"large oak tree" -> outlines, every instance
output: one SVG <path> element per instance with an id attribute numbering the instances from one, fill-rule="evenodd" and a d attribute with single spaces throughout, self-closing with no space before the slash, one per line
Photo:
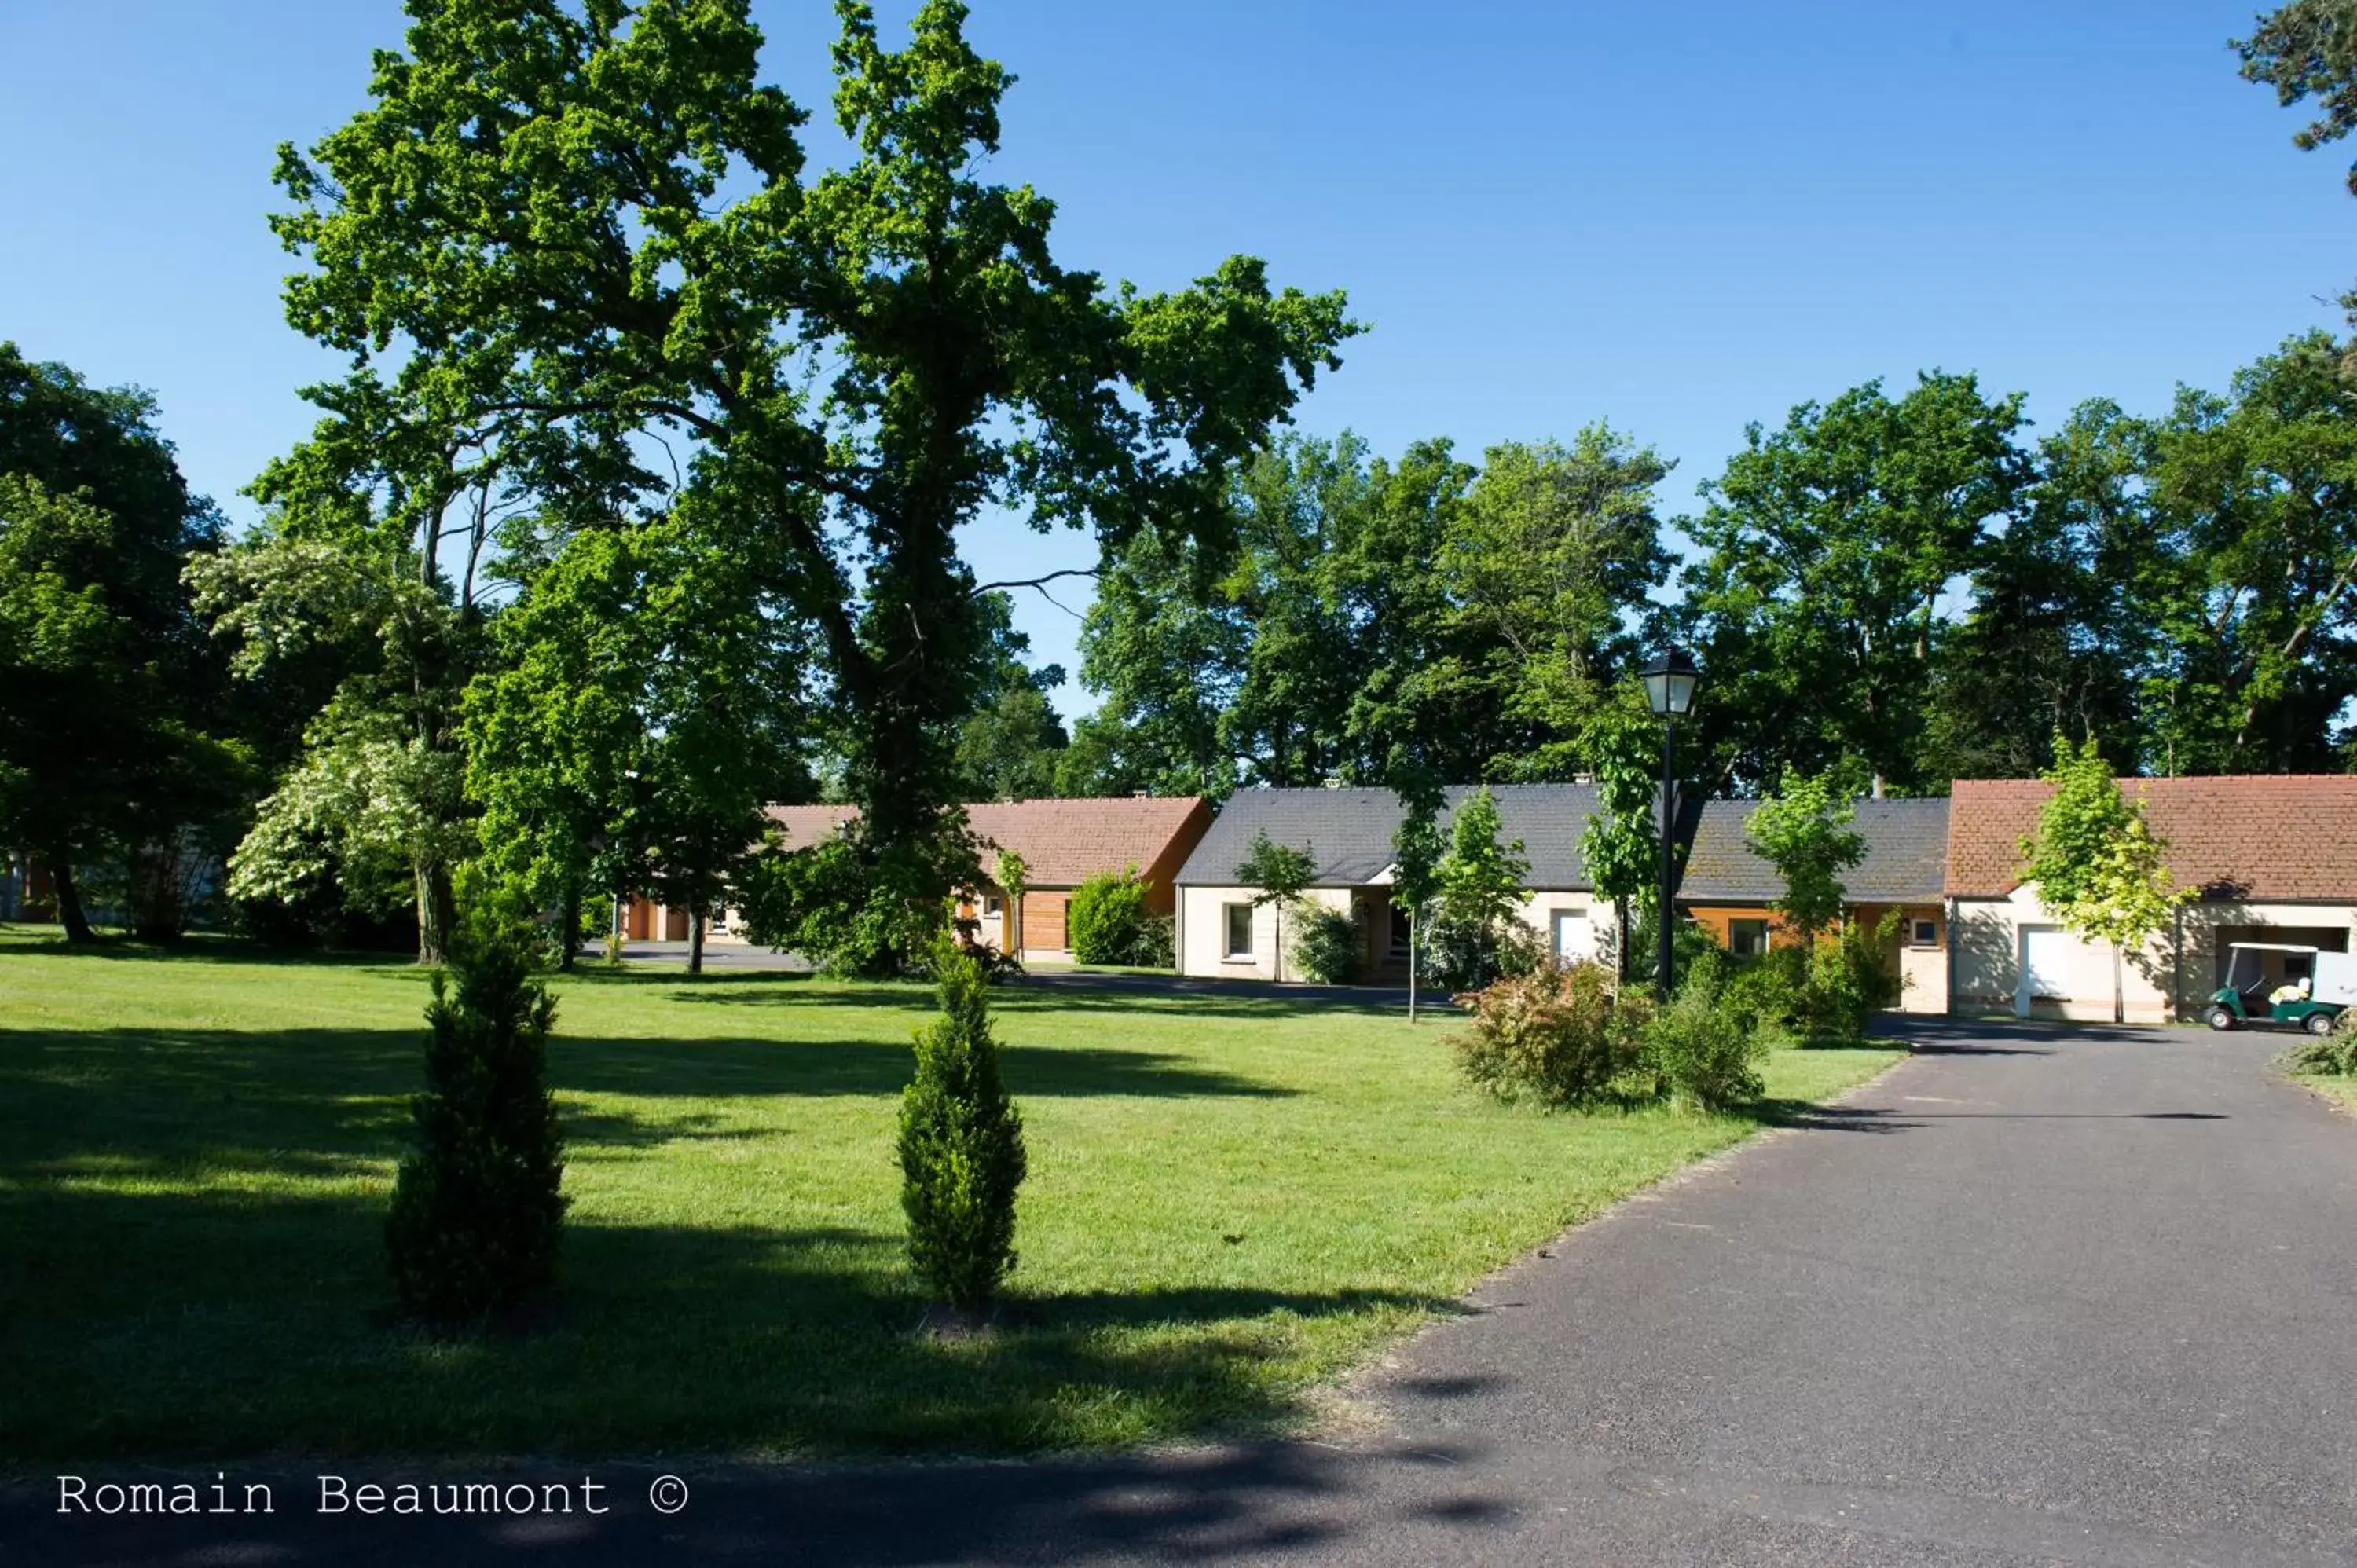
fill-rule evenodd
<path id="1" fill-rule="evenodd" d="M 1222 476 L 1255 448 L 1352 331 L 1341 295 L 1273 288 L 1260 262 L 1235 256 L 1172 293 L 1111 285 L 1051 256 L 1049 199 L 976 177 L 1001 137 L 997 106 L 1012 78 L 969 46 L 963 5 L 930 0 L 899 50 L 886 48 L 866 4 L 839 3 L 834 119 L 853 148 L 843 167 L 812 169 L 799 136 L 806 111 L 759 77 L 759 38 L 743 0 L 411 0 L 406 50 L 378 55 L 370 107 L 305 155 L 284 148 L 277 175 L 293 205 L 274 223 L 308 270 L 288 281 L 287 311 L 298 329 L 352 356 L 352 381 L 318 395 L 331 416 L 311 446 L 318 497 L 356 489 L 409 509 L 420 538 L 479 480 L 544 515 L 582 520 L 674 509 L 683 495 L 762 564 L 764 602 L 809 626 L 866 855 L 909 897 L 937 890 L 938 811 L 957 794 L 956 734 L 972 706 L 985 629 L 956 530 L 996 504 L 1041 527 L 1084 526 L 1112 543 L 1147 531 L 1183 543 L 1225 528 Z M 393 477 L 337 403 L 367 388 L 372 433 L 403 435 L 415 474 Z"/>

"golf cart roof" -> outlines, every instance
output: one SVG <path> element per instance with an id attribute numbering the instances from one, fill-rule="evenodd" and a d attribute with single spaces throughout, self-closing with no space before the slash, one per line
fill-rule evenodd
<path id="1" fill-rule="evenodd" d="M 2323 950 L 2309 945 L 2237 941 L 2229 944 L 2229 950 L 2278 951 L 2312 954 L 2316 954 Z"/>

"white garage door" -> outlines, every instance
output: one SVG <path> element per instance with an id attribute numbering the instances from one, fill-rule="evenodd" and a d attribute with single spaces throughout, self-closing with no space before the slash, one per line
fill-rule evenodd
<path id="1" fill-rule="evenodd" d="M 1587 910 L 1558 910 L 1553 916 L 1553 950 L 1558 963 L 1566 964 L 1592 960 L 1596 957 L 1596 943 L 1593 924 Z"/>
<path id="2" fill-rule="evenodd" d="M 2083 965 L 2087 944 L 2058 927 L 2050 925 L 2026 925 L 2019 929 L 2019 976 L 2016 1002 L 2017 1016 L 2029 1017 L 2033 999 L 2067 1000 L 2072 996 L 2070 975 Z"/>

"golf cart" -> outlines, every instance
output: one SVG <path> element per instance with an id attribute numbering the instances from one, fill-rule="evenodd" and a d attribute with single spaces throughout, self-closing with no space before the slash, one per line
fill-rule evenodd
<path id="1" fill-rule="evenodd" d="M 2212 993 L 2207 1017 L 2211 1028 L 2227 1031 L 2248 1022 L 2301 1028 L 2317 1036 L 2329 1035 L 2343 1008 L 2357 1004 L 2357 956 L 2297 945 L 2238 942 L 2230 945 L 2226 983 Z"/>

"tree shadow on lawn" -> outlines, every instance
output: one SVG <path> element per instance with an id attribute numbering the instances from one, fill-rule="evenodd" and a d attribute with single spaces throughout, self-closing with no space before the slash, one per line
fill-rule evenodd
<path id="1" fill-rule="evenodd" d="M 392 1320 L 382 1254 L 382 1201 L 368 1195 L 145 1191 L 38 1183 L 1 1190 L 0 1341 L 0 1450 L 24 1465 L 48 1459 L 313 1452 L 433 1455 L 748 1451 L 796 1455 L 1025 1452 L 1280 1432 L 1307 1414 L 1301 1368 L 1284 1359 L 1299 1326 L 1333 1317 L 1446 1310 L 1448 1304 L 1390 1292 L 1181 1288 L 1029 1294 L 1018 1272 L 1003 1322 L 970 1339 L 942 1340 L 915 1332 L 922 1305 L 901 1263 L 899 1236 L 843 1229 L 731 1229 L 576 1223 L 567 1228 L 561 1288 L 533 1333 L 449 1342 L 421 1338 Z"/>
<path id="2" fill-rule="evenodd" d="M 422 1088 L 425 1033 L 424 1029 L 233 1031 L 178 1028 L 41 1031 L 0 1028 L 0 1129 L 16 1129 L 4 1163 L 44 1146 L 57 1151 L 182 1144 L 381 1158 L 406 1131 L 408 1098 Z M 550 1079 L 557 1094 L 681 1098 L 881 1096 L 898 1093 L 910 1078 L 914 1058 L 908 1044 L 856 1038 L 828 1040 L 606 1038 L 559 1034 L 550 1043 Z M 1300 1091 L 1191 1064 L 1176 1053 L 1133 1048 L 1002 1046 L 1002 1062 L 1010 1090 L 1019 1097 L 1283 1098 Z M 658 1143 L 675 1134 L 671 1119 L 639 1123 L 575 1106 L 565 1112 L 567 1133 L 576 1144 L 608 1141 Z"/>
<path id="3" fill-rule="evenodd" d="M 1395 1017 L 1404 1015 L 1404 1002 L 1367 999 L 1332 987 L 1307 996 L 1243 992 L 1240 983 L 1144 980 L 1129 976 L 1059 978 L 1042 981 L 1017 980 L 991 988 L 993 1012 L 1011 1014 L 1083 1012 L 1151 1013 L 1181 1017 Z M 716 970 L 698 977 L 687 977 L 674 966 L 616 971 L 591 965 L 562 978 L 563 984 L 604 987 L 665 987 L 664 1001 L 759 1006 L 852 1007 L 930 1015 L 938 1007 L 935 990 L 929 983 L 837 981 L 801 972 Z M 1450 1011 L 1443 1000 L 1426 1001 L 1433 1012 Z"/>
<path id="4" fill-rule="evenodd" d="M 386 970 L 425 975 L 431 967 L 417 965 L 412 953 L 393 950 L 372 951 L 273 946 L 219 933 L 191 933 L 178 942 L 150 942 L 120 934 L 102 934 L 89 945 L 73 945 L 52 929 L 0 923 L 0 966 L 17 961 L 116 963 L 131 961 L 219 966 L 259 966 L 358 971 Z"/>

